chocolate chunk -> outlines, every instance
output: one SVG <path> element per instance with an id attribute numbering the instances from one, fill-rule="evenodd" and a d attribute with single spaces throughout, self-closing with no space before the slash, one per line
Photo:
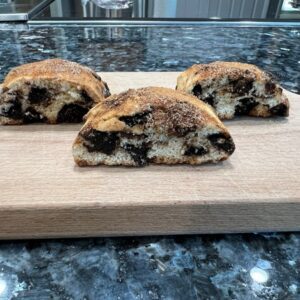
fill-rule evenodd
<path id="1" fill-rule="evenodd" d="M 8 102 L 4 102 L 0 107 L 0 116 L 2 116 L 14 119 L 21 119 L 22 117 L 22 106 L 20 102 L 16 99 Z"/>
<path id="2" fill-rule="evenodd" d="M 28 101 L 33 104 L 37 104 L 42 103 L 47 105 L 49 101 L 51 98 L 50 94 L 46 88 L 32 87 L 29 93 L 28 97 Z"/>
<path id="3" fill-rule="evenodd" d="M 271 114 L 277 116 L 288 116 L 288 108 L 285 104 L 281 103 L 282 104 L 279 104 L 271 108 L 270 109 Z"/>
<path id="4" fill-rule="evenodd" d="M 214 106 L 214 96 L 210 94 L 210 95 L 202 99 L 203 101 L 212 106 Z"/>
<path id="5" fill-rule="evenodd" d="M 251 93 L 251 95 L 255 97 L 259 97 L 259 93 L 255 88 Z"/>
<path id="6" fill-rule="evenodd" d="M 197 131 L 196 130 L 196 126 L 186 127 L 178 126 L 174 126 L 173 130 L 171 130 L 171 134 L 174 134 L 174 133 L 179 137 L 185 136 L 187 134 L 191 132 Z"/>
<path id="7" fill-rule="evenodd" d="M 234 152 L 235 148 L 235 146 L 232 139 L 230 137 L 226 137 L 224 134 L 220 133 L 209 135 L 208 138 L 213 146 L 214 146 L 220 150 L 222 150 L 228 153 L 228 154 L 232 154 Z"/>
<path id="8" fill-rule="evenodd" d="M 144 124 L 147 122 L 148 118 L 148 117 L 150 113 L 149 111 L 145 112 L 144 112 L 136 114 L 132 116 L 123 116 L 118 119 L 123 122 L 127 125 L 127 126 L 132 127 L 138 124 Z"/>
<path id="9" fill-rule="evenodd" d="M 128 132 L 122 132 L 122 138 L 131 139 L 139 140 L 143 140 L 147 139 L 148 136 L 145 134 L 136 134 Z"/>
<path id="10" fill-rule="evenodd" d="M 148 162 L 147 154 L 149 150 L 150 149 L 146 146 L 148 145 L 144 143 L 138 146 L 137 146 L 130 144 L 126 144 L 122 147 L 129 153 L 136 164 L 138 166 L 143 166 L 147 164 Z"/>
<path id="11" fill-rule="evenodd" d="M 108 86 L 106 82 L 103 82 L 105 87 L 104 92 L 104 97 L 109 97 L 111 94 Z"/>
<path id="12" fill-rule="evenodd" d="M 244 95 L 248 93 L 252 89 L 253 85 L 253 80 L 251 79 L 242 78 L 242 79 L 231 81 L 230 83 L 232 86 L 232 92 L 239 95 Z"/>
<path id="13" fill-rule="evenodd" d="M 93 70 L 91 73 L 95 79 L 100 80 L 98 81 L 102 81 L 101 77 L 95 72 Z"/>
<path id="14" fill-rule="evenodd" d="M 83 117 L 88 111 L 88 109 L 76 104 L 66 104 L 68 105 L 64 105 L 62 109 L 59 112 L 57 118 L 57 122 L 60 123 L 78 123 L 82 122 Z"/>
<path id="15" fill-rule="evenodd" d="M 238 104 L 235 109 L 235 115 L 248 115 L 252 109 L 256 106 L 257 106 L 258 102 L 255 101 L 254 98 L 245 98 L 238 101 Z"/>
<path id="16" fill-rule="evenodd" d="M 276 89 L 276 84 L 272 82 L 267 82 L 265 85 L 265 90 L 266 94 L 271 95 L 272 93 L 273 95 Z"/>
<path id="17" fill-rule="evenodd" d="M 46 119 L 42 114 L 38 113 L 35 109 L 31 108 L 28 108 L 24 113 L 23 119 L 24 123 L 29 123 L 44 122 Z"/>
<path id="18" fill-rule="evenodd" d="M 84 89 L 83 91 L 82 89 L 81 94 L 82 98 L 83 98 L 85 103 L 88 104 L 90 104 L 90 106 L 93 102 L 93 100 Z"/>
<path id="19" fill-rule="evenodd" d="M 197 85 L 196 84 L 194 88 L 193 88 L 192 92 L 196 97 L 201 98 L 202 92 L 202 88 L 200 84 Z"/>
<path id="20" fill-rule="evenodd" d="M 192 147 L 190 147 L 185 151 L 184 155 L 189 156 L 193 156 L 193 155 L 197 156 L 201 156 L 207 154 L 208 152 L 209 151 L 205 148 L 200 146 L 196 147 L 190 146 Z"/>
<path id="21" fill-rule="evenodd" d="M 91 73 L 98 81 L 103 82 L 105 89 L 104 87 L 103 94 L 105 98 L 110 96 L 111 95 L 110 91 L 106 82 L 102 81 L 101 77 L 95 72 L 91 72 Z"/>
<path id="22" fill-rule="evenodd" d="M 87 147 L 88 151 L 93 152 L 98 151 L 106 154 L 109 155 L 113 153 L 116 147 L 119 140 L 118 134 L 115 132 L 104 132 L 98 131 L 94 129 L 91 129 L 86 132 L 83 135 L 84 139 L 89 142 L 88 143 L 84 143 L 85 147 Z"/>

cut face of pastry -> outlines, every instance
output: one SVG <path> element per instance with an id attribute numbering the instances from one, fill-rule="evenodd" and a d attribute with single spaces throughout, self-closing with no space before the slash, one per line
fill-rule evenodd
<path id="1" fill-rule="evenodd" d="M 235 148 L 233 141 L 228 131 L 214 113 L 210 107 L 193 96 L 167 88 L 150 87 L 134 90 L 129 90 L 118 95 L 114 95 L 106 99 L 89 111 L 86 122 L 80 131 L 73 145 L 73 155 L 76 163 L 80 166 L 87 166 L 103 164 L 110 165 L 141 166 L 151 163 L 166 164 L 184 163 L 189 164 L 200 164 L 206 162 L 216 162 L 227 159 L 233 152 Z"/>
<path id="2" fill-rule="evenodd" d="M 82 118 L 88 111 L 92 107 L 110 94 L 107 84 L 92 70 L 76 63 L 59 59 L 51 59 L 49 60 L 22 65 L 13 69 L 9 72 L 0 88 L 0 124 L 4 124 L 11 125 L 37 122 L 56 123 L 69 122 L 73 123 L 82 122 Z"/>
<path id="3" fill-rule="evenodd" d="M 282 93 L 282 89 L 274 80 L 271 76 L 253 65 L 234 62 L 215 62 L 208 64 L 202 64 L 194 65 L 178 76 L 176 89 L 177 89 L 194 95 L 214 108 L 218 116 L 222 119 L 231 119 L 236 116 L 245 115 L 260 117 L 283 116 L 288 116 L 289 110 L 289 103 L 287 97 Z"/>

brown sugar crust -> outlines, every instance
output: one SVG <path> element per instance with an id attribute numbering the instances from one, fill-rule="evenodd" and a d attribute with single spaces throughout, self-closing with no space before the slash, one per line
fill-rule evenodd
<path id="1" fill-rule="evenodd" d="M 271 80 L 271 76 L 257 67 L 257 66 L 249 64 L 237 62 L 218 61 L 208 64 L 195 64 L 185 72 L 190 75 L 197 75 L 197 80 L 200 81 L 205 80 L 208 78 L 221 78 L 227 75 L 231 80 L 238 79 L 241 77 L 247 77 L 255 79 L 261 81 L 267 81 Z"/>
<path id="2" fill-rule="evenodd" d="M 36 62 L 21 65 L 12 69 L 7 75 L 2 85 L 3 89 L 8 88 L 18 81 L 29 81 L 37 78 L 44 79 L 48 79 L 58 81 L 69 82 L 75 85 L 78 85 L 87 92 L 89 96 L 97 102 L 101 101 L 105 95 L 105 91 L 107 88 L 106 84 L 97 73 L 86 67 L 79 64 L 78 63 L 60 59 L 50 59 L 42 61 Z"/>
<path id="3" fill-rule="evenodd" d="M 148 87 L 135 90 L 131 89 L 119 95 L 113 95 L 97 105 L 91 110 L 86 117 L 87 121 L 96 129 L 103 130 L 103 122 L 107 122 L 107 126 L 111 127 L 107 130 L 123 130 L 127 125 L 118 119 L 123 116 L 133 115 L 145 111 L 152 111 L 152 118 L 154 123 L 159 127 L 167 127 L 169 131 L 175 133 L 175 128 L 178 130 L 186 128 L 200 127 L 208 123 L 215 123 L 221 128 L 226 128 L 216 116 L 212 109 L 206 104 L 200 101 L 195 97 L 182 92 L 177 92 L 171 89 L 160 87 Z"/>
<path id="4" fill-rule="evenodd" d="M 152 122 L 154 122 L 155 126 L 167 131 L 172 134 L 177 134 L 178 132 L 213 123 L 224 130 L 225 127 L 208 105 L 200 101 L 195 97 L 182 92 L 175 91 L 171 89 L 160 87 L 148 87 L 135 90 L 131 89 L 118 95 L 113 95 L 97 105 L 86 116 L 87 122 L 94 128 L 98 130 L 103 130 L 116 131 L 123 130 L 128 127 L 125 123 L 119 120 L 120 117 L 125 116 L 136 115 L 137 113 L 151 111 Z"/>

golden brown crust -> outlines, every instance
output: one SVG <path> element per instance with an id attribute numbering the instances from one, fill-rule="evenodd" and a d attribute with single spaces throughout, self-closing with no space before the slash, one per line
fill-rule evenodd
<path id="1" fill-rule="evenodd" d="M 170 133 L 195 127 L 200 127 L 212 123 L 225 130 L 224 126 L 210 107 L 193 96 L 185 93 L 162 87 L 149 87 L 134 90 L 132 89 L 118 95 L 113 95 L 95 106 L 86 116 L 87 122 L 90 126 L 97 130 L 104 131 L 120 131 L 126 129 L 126 124 L 118 119 L 123 116 L 132 116 L 138 113 L 152 111 L 152 115 L 153 121 L 157 127 L 161 127 L 162 130 L 167 129 Z"/>
<path id="2" fill-rule="evenodd" d="M 194 87 L 197 83 L 208 82 L 212 80 L 216 80 L 221 79 L 226 77 L 232 81 L 236 80 L 240 78 L 245 78 L 260 81 L 267 82 L 272 80 L 271 76 L 267 73 L 263 71 L 256 66 L 250 64 L 235 62 L 231 62 L 218 61 L 207 64 L 195 64 L 179 75 L 177 82 L 177 89 L 184 91 L 191 92 Z"/>
<path id="3" fill-rule="evenodd" d="M 75 85 L 80 85 L 96 103 L 104 99 L 107 88 L 108 90 L 106 83 L 92 70 L 77 63 L 60 59 L 48 59 L 42 61 L 25 64 L 12 69 L 7 75 L 2 85 L 3 88 L 9 88 L 14 85 L 17 81 L 30 81 L 36 79 L 51 79 L 58 82 L 61 81 L 68 82 Z"/>
<path id="4" fill-rule="evenodd" d="M 271 80 L 271 76 L 257 67 L 257 66 L 249 64 L 237 62 L 216 61 L 209 64 L 196 64 L 187 70 L 187 73 L 197 74 L 198 75 L 197 79 L 200 81 L 205 80 L 208 78 L 215 78 L 227 76 L 233 80 L 238 79 L 245 76 L 251 78 L 262 81 L 267 81 Z"/>

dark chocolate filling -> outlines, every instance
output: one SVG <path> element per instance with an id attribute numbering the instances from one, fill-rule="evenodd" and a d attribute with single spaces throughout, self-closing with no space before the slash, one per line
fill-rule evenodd
<path id="1" fill-rule="evenodd" d="M 42 103 L 47 105 L 49 100 L 51 99 L 51 95 L 50 94 L 46 88 L 32 87 L 29 93 L 28 97 L 28 101 L 33 104 L 37 104 Z"/>
<path id="2" fill-rule="evenodd" d="M 47 119 L 39 113 L 34 109 L 33 108 L 29 108 L 24 112 L 23 119 L 24 123 L 30 123 L 43 122 Z"/>
<path id="3" fill-rule="evenodd" d="M 92 71 L 91 73 L 95 79 L 100 80 L 98 81 L 102 81 L 101 77 L 95 72 Z"/>
<path id="4" fill-rule="evenodd" d="M 68 105 L 64 105 L 62 109 L 59 112 L 57 118 L 57 122 L 60 123 L 78 123 L 82 122 L 82 119 L 84 115 L 88 112 L 88 109 L 76 104 L 66 104 Z"/>
<path id="5" fill-rule="evenodd" d="M 201 98 L 202 92 L 202 88 L 200 84 L 196 84 L 192 91 L 192 92 L 196 97 Z"/>
<path id="6" fill-rule="evenodd" d="M 270 95 L 274 94 L 274 93 L 276 89 L 276 84 L 272 82 L 267 82 L 265 85 L 265 90 L 266 94 Z"/>
<path id="7" fill-rule="evenodd" d="M 14 119 L 21 119 L 22 117 L 22 107 L 20 102 L 16 99 L 8 102 L 5 102 L 3 106 L 1 107 L 0 108 L 0 115 L 6 117 Z"/>
<path id="8" fill-rule="evenodd" d="M 251 95 L 255 97 L 259 97 L 259 94 L 257 90 L 255 88 L 251 93 Z"/>
<path id="9" fill-rule="evenodd" d="M 288 114 L 288 108 L 285 104 L 281 103 L 282 104 L 279 104 L 271 108 L 270 109 L 271 114 L 277 116 L 287 116 Z"/>
<path id="10" fill-rule="evenodd" d="M 235 146 L 232 139 L 230 137 L 226 137 L 224 134 L 220 133 L 209 135 L 208 138 L 213 146 L 214 146 L 220 150 L 227 152 L 228 154 L 232 154 L 234 152 L 235 148 Z"/>
<path id="11" fill-rule="evenodd" d="M 235 115 L 248 115 L 253 108 L 258 105 L 258 102 L 255 101 L 254 98 L 249 97 L 249 98 L 240 99 L 238 102 L 238 104 L 235 108 Z"/>
<path id="12" fill-rule="evenodd" d="M 145 112 L 144 112 L 136 114 L 132 116 L 123 116 L 118 119 L 123 122 L 127 125 L 127 126 L 132 127 L 138 124 L 144 124 L 147 122 L 148 118 L 148 117 L 150 113 L 149 111 Z"/>
<path id="13" fill-rule="evenodd" d="M 202 99 L 203 101 L 212 106 L 214 106 L 214 96 L 210 94 L 210 95 Z"/>
<path id="14" fill-rule="evenodd" d="M 149 137 L 145 134 L 136 134 L 128 132 L 121 132 L 121 137 L 124 138 L 138 140 L 146 140 L 146 138 Z"/>
<path id="15" fill-rule="evenodd" d="M 232 92 L 239 95 L 244 95 L 248 93 L 252 89 L 253 85 L 253 80 L 251 79 L 242 78 L 242 79 L 235 80 L 230 82 L 230 83 L 232 86 Z"/>
<path id="16" fill-rule="evenodd" d="M 111 94 L 108 86 L 106 82 L 103 82 L 105 87 L 104 92 L 104 97 L 109 97 Z"/>
<path id="17" fill-rule="evenodd" d="M 125 144 L 123 147 L 123 149 L 127 151 L 130 155 L 138 167 L 139 166 L 143 166 L 147 164 L 148 162 L 147 154 L 149 150 L 149 147 L 147 146 L 148 145 L 144 143 L 138 146 L 137 146 L 130 144 Z"/>
<path id="18" fill-rule="evenodd" d="M 90 129 L 89 131 L 83 134 L 83 138 L 89 143 L 84 143 L 85 147 L 91 152 L 95 152 L 96 151 L 104 153 L 108 155 L 112 154 L 114 151 L 116 147 L 119 140 L 118 134 L 115 132 L 104 132 L 98 131 L 94 129 Z"/>
<path id="19" fill-rule="evenodd" d="M 91 72 L 91 73 L 94 77 L 96 79 L 101 82 L 103 82 L 105 89 L 104 87 L 103 93 L 104 97 L 107 97 L 111 95 L 110 91 L 106 82 L 102 81 L 101 77 L 95 72 Z"/>
<path id="20" fill-rule="evenodd" d="M 200 146 L 196 147 L 192 146 L 190 147 L 185 151 L 184 155 L 189 156 L 194 156 L 192 155 L 198 156 L 202 156 L 208 153 L 208 150 L 205 148 Z"/>
<path id="21" fill-rule="evenodd" d="M 178 135 L 176 136 L 180 137 L 184 136 L 191 132 L 195 132 L 196 130 L 196 126 L 188 127 L 175 126 L 172 131 L 172 133 Z"/>
<path id="22" fill-rule="evenodd" d="M 83 91 L 82 89 L 81 94 L 81 95 L 84 100 L 86 104 L 90 104 L 90 106 L 93 102 L 93 100 L 84 89 Z"/>

